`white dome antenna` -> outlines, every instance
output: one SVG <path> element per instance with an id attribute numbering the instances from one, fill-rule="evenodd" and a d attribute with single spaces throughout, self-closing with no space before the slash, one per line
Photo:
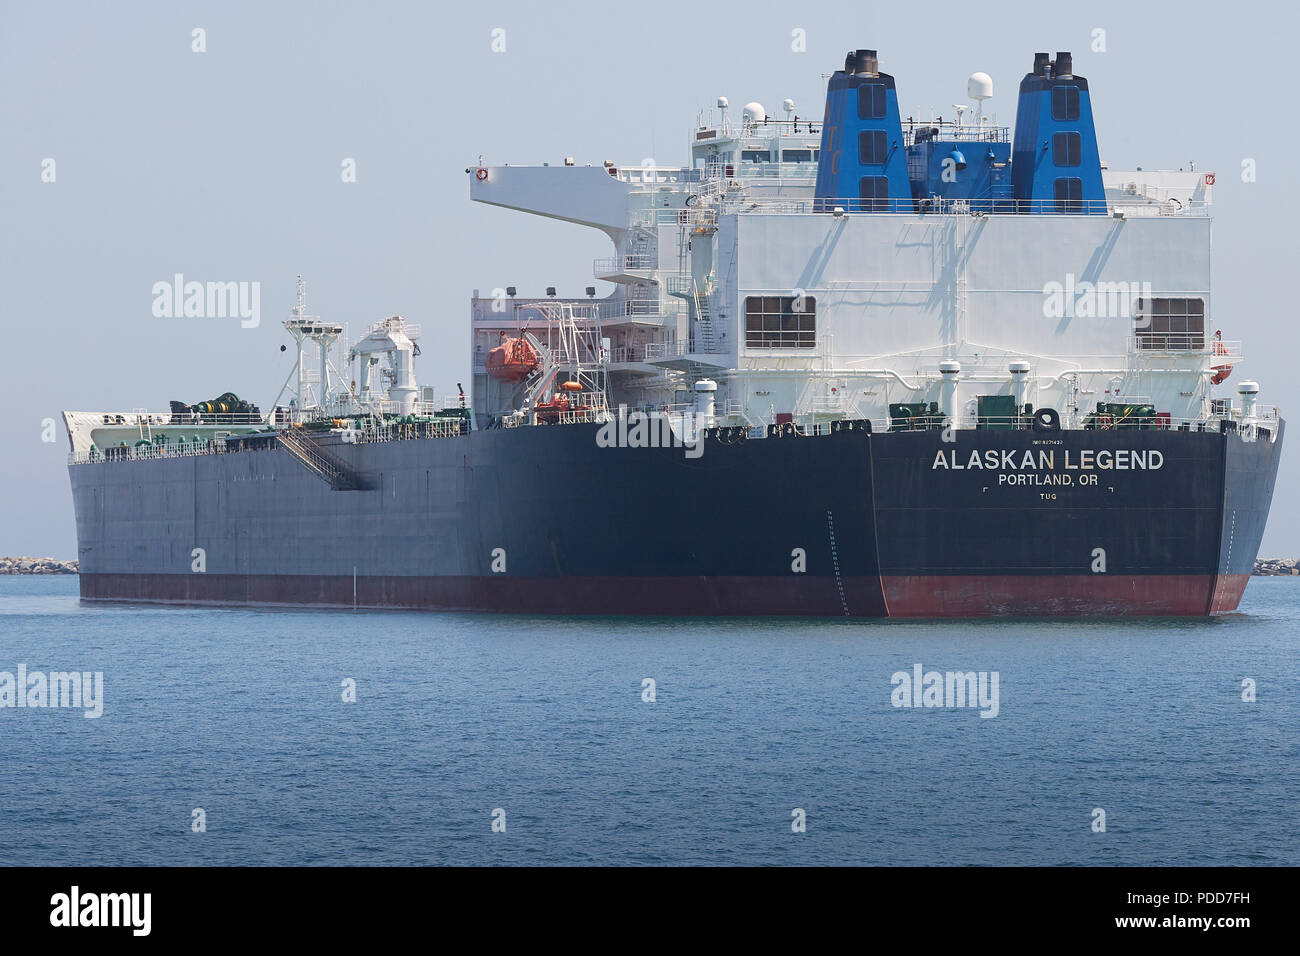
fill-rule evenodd
<path id="1" fill-rule="evenodd" d="M 744 106 L 743 113 L 743 120 L 746 127 L 756 126 L 766 120 L 767 116 L 765 109 L 762 104 L 756 101 L 751 101 Z"/>
<path id="2" fill-rule="evenodd" d="M 979 124 L 983 123 L 983 102 L 993 96 L 993 79 L 985 72 L 974 72 L 968 79 L 968 98 L 977 101 L 978 107 Z"/>

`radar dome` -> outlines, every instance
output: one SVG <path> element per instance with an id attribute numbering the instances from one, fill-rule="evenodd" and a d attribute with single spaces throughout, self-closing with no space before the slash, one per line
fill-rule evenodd
<path id="1" fill-rule="evenodd" d="M 765 109 L 761 103 L 755 101 L 746 104 L 743 111 L 745 123 L 760 123 L 764 121 L 767 115 Z"/>
<path id="2" fill-rule="evenodd" d="M 993 97 L 993 81 L 987 73 L 981 72 L 975 72 L 968 78 L 968 98 L 980 101 Z"/>

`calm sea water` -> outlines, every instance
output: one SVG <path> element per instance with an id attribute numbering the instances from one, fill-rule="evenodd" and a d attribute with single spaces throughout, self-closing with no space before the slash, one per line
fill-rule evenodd
<path id="1" fill-rule="evenodd" d="M 223 610 L 81 605 L 75 578 L 0 578 L 0 669 L 103 671 L 104 716 L 87 720 L 78 709 L 0 709 L 0 864 L 647 864 L 1300 864 L 1294 798 L 1300 787 L 1300 579 L 1253 579 L 1238 613 L 1214 620 L 903 622 L 545 619 L 457 614 Z M 891 706 L 892 674 L 924 669 L 999 672 L 999 714 L 990 720 L 974 709 L 904 709 Z M 191 832 L 194 808 L 206 811 L 206 833 Z M 1106 810 L 1106 832 L 1092 832 L 1094 807 Z M 1257 682 L 1257 701 L 1241 700 L 1245 677 Z M 806 813 L 806 833 L 791 832 L 795 807 Z M 345 678 L 356 681 L 356 703 L 342 701 Z M 656 701 L 642 701 L 643 679 L 655 680 Z M 496 808 L 505 810 L 506 833 L 491 830 Z"/>

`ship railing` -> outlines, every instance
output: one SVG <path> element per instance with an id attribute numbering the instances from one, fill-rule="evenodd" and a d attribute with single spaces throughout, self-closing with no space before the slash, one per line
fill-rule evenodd
<path id="1" fill-rule="evenodd" d="M 610 364 L 639 363 L 645 362 L 647 357 L 646 346 L 616 346 L 611 349 Z"/>
<path id="2" fill-rule="evenodd" d="M 349 439 L 355 444 L 374 444 L 406 440 L 431 439 L 455 437 L 468 433 L 468 425 L 459 417 L 407 423 L 365 424 L 360 428 L 345 434 L 345 441 Z"/>
<path id="3" fill-rule="evenodd" d="M 68 463 L 74 465 L 109 462 L 158 460 L 227 453 L 226 439 L 222 437 L 199 441 L 181 441 L 161 443 L 143 442 L 136 445 L 119 445 L 100 449 L 92 445 L 87 451 L 69 453 Z"/>
<path id="4" fill-rule="evenodd" d="M 305 423 L 331 418 L 341 421 L 372 415 L 432 417 L 440 412 L 461 407 L 463 398 L 458 395 L 442 396 L 441 401 L 420 400 L 413 403 L 404 403 L 378 398 L 357 398 L 353 401 L 326 410 L 309 409 L 295 417 L 298 422 Z"/>
<path id="5" fill-rule="evenodd" d="M 606 409 L 589 408 L 570 411 L 560 412 L 557 420 L 557 424 L 596 423 L 602 423 L 608 420 L 608 413 Z"/>
<path id="6" fill-rule="evenodd" d="M 743 180 L 762 179 L 765 186 L 774 185 L 809 186 L 815 185 L 817 176 L 816 164 L 809 162 L 801 163 L 768 161 L 735 163 L 730 178 Z"/>
<path id="7" fill-rule="evenodd" d="M 933 140 L 944 141 L 994 143 L 1010 142 L 1010 127 L 974 123 L 962 125 L 940 119 L 935 121 L 916 121 L 902 123 L 905 147 Z"/>
<path id="8" fill-rule="evenodd" d="M 662 166 L 651 164 L 639 164 L 628 166 L 606 166 L 607 170 L 611 176 L 621 182 L 632 184 L 669 184 L 698 182 L 701 177 L 701 171 L 690 167 L 676 166 Z"/>
<path id="9" fill-rule="evenodd" d="M 1180 354 L 1197 353 L 1227 360 L 1240 360 L 1242 356 L 1242 341 L 1217 339 L 1204 332 L 1169 332 L 1138 329 L 1134 334 L 1131 353 L 1143 355 L 1158 352 Z"/>
<path id="10" fill-rule="evenodd" d="M 618 274 L 636 272 L 650 272 L 658 269 L 658 259 L 657 255 L 637 254 L 628 254 L 621 257 L 604 257 L 593 260 L 593 277 L 599 279 Z"/>
<path id="11" fill-rule="evenodd" d="M 662 300 L 656 298 L 638 299 L 637 302 L 649 302 L 653 305 L 639 305 L 630 310 L 627 298 L 620 297 L 596 302 L 586 299 L 518 299 L 512 312 L 497 312 L 490 306 L 494 300 L 481 298 L 473 300 L 472 321 L 480 327 L 507 331 L 513 335 L 520 326 L 533 327 L 533 316 L 545 305 L 554 306 L 558 304 L 574 307 L 573 322 L 580 329 L 594 329 L 597 323 L 614 324 L 629 315 L 661 314 L 667 316 L 678 315 L 684 308 L 684 303 L 669 300 L 658 305 Z M 474 358 L 475 371 L 482 371 L 485 366 L 486 354 L 480 351 Z M 545 320 L 544 315 L 534 323 L 544 327 Z"/>
<path id="12" fill-rule="evenodd" d="M 625 300 L 624 314 L 631 316 L 679 316 L 686 311 L 685 302 L 672 298 L 653 296 L 637 296 Z"/>
<path id="13" fill-rule="evenodd" d="M 867 199 L 856 196 L 838 198 L 822 197 L 801 198 L 746 196 L 724 197 L 718 205 L 721 214 L 762 215 L 806 215 L 815 214 L 846 215 L 867 214 L 1003 216 L 1008 215 L 1098 216 L 1109 215 L 1112 209 L 1106 200 L 1059 201 L 1050 199 L 1026 200 L 981 197 L 962 199 L 929 198 Z M 1197 201 L 1169 208 L 1163 215 L 1208 215 L 1209 203 Z M 657 210 L 662 213 L 692 212 L 688 210 Z"/>
<path id="14" fill-rule="evenodd" d="M 664 225 L 671 225 L 688 228 L 697 231 L 708 231 L 716 228 L 717 218 L 717 209 L 713 206 L 691 206 L 683 208 L 671 208 L 657 207 L 640 211 L 634 218 L 634 224 L 647 228 Z"/>
<path id="15" fill-rule="evenodd" d="M 1126 218 L 1143 218 L 1189 216 L 1208 216 L 1211 203 L 1205 200 L 1183 200 L 1168 198 L 1162 200 L 1135 198 L 1128 196 L 1111 198 L 1112 214 Z"/>
<path id="16" fill-rule="evenodd" d="M 695 283 L 693 275 L 686 273 L 668 275 L 664 281 L 664 290 L 670 295 L 681 296 L 694 294 L 695 288 Z"/>
<path id="17" fill-rule="evenodd" d="M 663 360 L 682 357 L 692 354 L 724 354 L 724 348 L 715 342 L 712 346 L 691 348 L 687 342 L 672 341 L 670 342 L 648 343 L 645 347 L 646 361 Z"/>
<path id="18" fill-rule="evenodd" d="M 743 135 L 759 138 L 765 130 L 785 134 L 808 135 L 820 135 L 823 121 L 819 118 L 811 119 L 798 117 L 782 119 L 769 116 L 758 122 L 746 121 L 738 125 L 732 121 L 703 123 L 694 130 L 694 142 L 700 144 Z"/>
<path id="19" fill-rule="evenodd" d="M 190 412 L 174 413 L 150 412 L 139 410 L 128 413 L 105 413 L 100 416 L 100 423 L 107 425 L 147 426 L 158 427 L 192 425 L 221 426 L 225 425 L 238 426 L 259 425 L 267 423 L 267 415 L 260 413 L 212 413 Z"/>
<path id="20" fill-rule="evenodd" d="M 549 408 L 544 406 L 522 410 L 511 415 L 502 416 L 502 426 L 508 428 L 531 424 L 572 424 L 586 422 L 606 422 L 609 416 L 607 401 L 604 392 L 593 391 L 557 393 L 556 398 L 566 397 L 570 406 L 566 409 Z"/>
<path id="21" fill-rule="evenodd" d="M 948 422 L 940 413 L 903 417 L 869 418 L 842 406 L 831 408 L 828 404 L 814 401 L 789 417 L 765 413 L 756 417 L 749 416 L 742 404 L 737 402 L 719 403 L 714 412 L 719 425 L 749 424 L 762 428 L 793 424 L 800 434 L 828 433 L 831 423 L 845 421 L 861 422 L 870 421 L 872 432 L 897 432 L 942 431 Z M 1164 413 L 1148 416 L 1120 418 L 1109 416 L 1095 417 L 1079 411 L 1075 425 L 1068 425 L 1065 413 L 1058 413 L 1061 431 L 1160 430 L 1219 432 L 1225 420 L 1238 427 L 1243 421 L 1241 410 L 1224 403 L 1217 406 L 1212 414 L 1198 417 L 1176 418 Z M 954 427 L 959 431 L 1038 431 L 1033 416 L 983 416 L 964 414 L 957 418 Z M 1277 406 L 1257 406 L 1252 424 L 1275 431 L 1280 419 Z M 679 413 L 693 410 L 693 405 L 638 406 L 637 410 Z"/>
<path id="22" fill-rule="evenodd" d="M 671 415 L 680 415 L 693 412 L 696 407 L 691 403 L 657 403 L 650 402 L 635 404 L 622 404 L 618 406 L 617 414 L 621 416 L 634 413 L 646 415 L 664 414 Z"/>

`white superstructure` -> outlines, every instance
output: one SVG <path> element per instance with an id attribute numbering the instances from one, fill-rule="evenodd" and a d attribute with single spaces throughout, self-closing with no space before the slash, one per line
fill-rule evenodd
<path id="1" fill-rule="evenodd" d="M 609 341 L 609 403 L 647 409 L 689 407 L 701 379 L 715 383 L 714 406 L 719 425 L 811 424 L 844 417 L 889 421 L 891 404 L 932 404 L 961 428 L 974 423 L 977 396 L 1015 395 L 1016 407 L 1055 408 L 1064 427 L 1079 427 L 1100 401 L 1150 404 L 1172 425 L 1236 416 L 1229 385 L 1217 402 L 1215 388 L 1242 359 L 1230 313 L 1219 314 L 1210 295 L 1212 172 L 1103 170 L 1107 214 L 1045 215 L 980 211 L 968 203 L 935 199 L 923 213 L 902 207 L 885 212 L 813 211 L 822 121 L 798 118 L 788 100 L 785 119 L 774 119 L 756 102 L 745 107 L 739 125 L 726 116 L 701 118 L 691 135 L 689 164 L 678 167 L 602 163 L 531 166 L 477 164 L 467 169 L 473 200 L 589 226 L 609 236 L 614 253 L 593 263 L 592 276 L 615 285 L 608 297 L 564 300 L 584 305 Z M 473 411 L 480 428 L 521 408 L 523 389 L 488 374 L 485 357 L 501 338 L 528 327 L 537 306 L 557 299 L 476 290 L 472 304 Z M 1010 136 L 982 113 L 992 85 L 986 74 L 975 74 L 968 87 L 978 104 L 964 122 L 906 120 L 903 125 L 908 145 L 933 131 L 972 153 Z"/>

